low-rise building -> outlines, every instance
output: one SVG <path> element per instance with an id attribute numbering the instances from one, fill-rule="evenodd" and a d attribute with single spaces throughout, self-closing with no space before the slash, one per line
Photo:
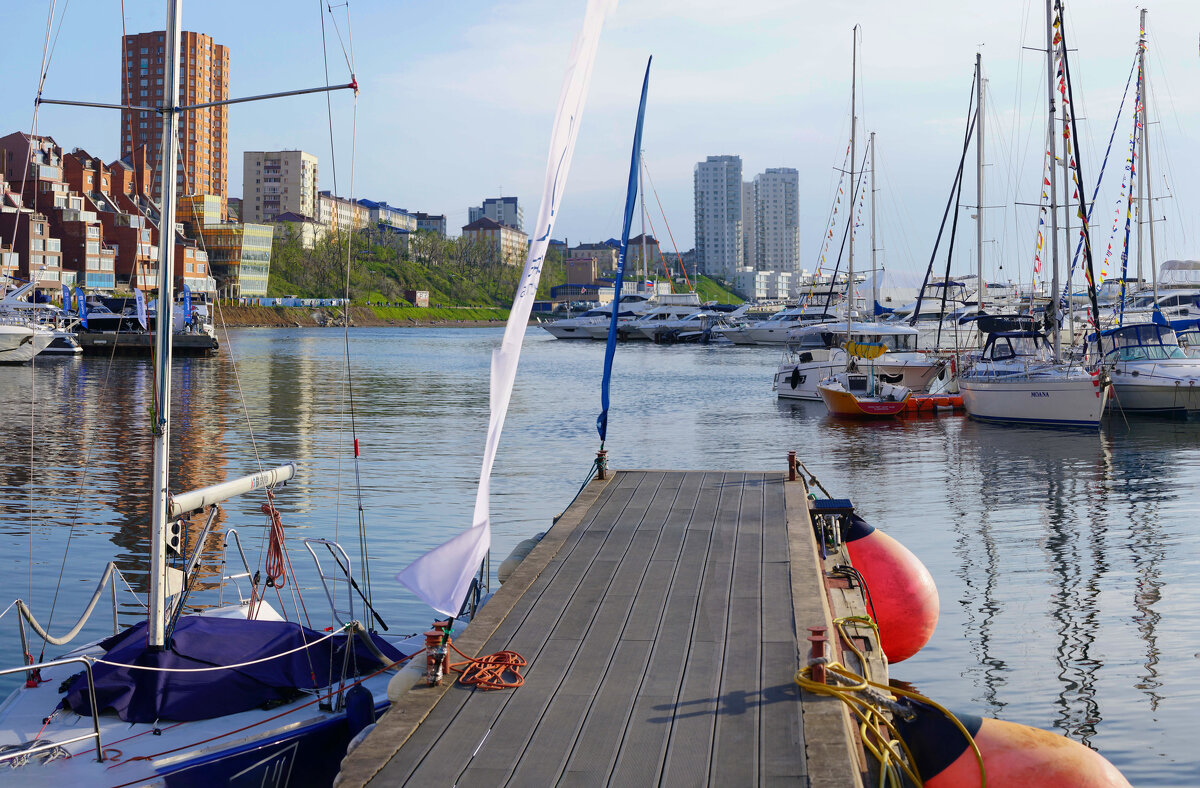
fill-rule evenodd
<path id="1" fill-rule="evenodd" d="M 597 244 L 583 244 L 570 248 L 566 256 L 570 258 L 579 258 L 588 257 L 596 260 L 601 273 L 610 272 L 616 269 L 619 250 L 605 243 Z"/>
<path id="2" fill-rule="evenodd" d="M 596 258 L 590 257 L 575 257 L 564 260 L 565 280 L 567 284 L 590 285 L 594 283 L 599 275 L 599 264 Z"/>
<path id="3" fill-rule="evenodd" d="M 274 232 L 272 224 L 220 222 L 215 224 L 206 224 L 203 229 L 203 235 L 208 254 L 208 260 L 220 291 L 225 297 L 232 298 L 266 296 Z"/>
<path id="4" fill-rule="evenodd" d="M 328 227 L 332 231 L 339 233 L 356 231 L 365 228 L 369 223 L 369 210 L 358 202 L 350 199 L 338 197 L 327 190 L 319 193 L 317 220 Z"/>
<path id="5" fill-rule="evenodd" d="M 523 232 L 513 227 L 488 218 L 482 217 L 462 228 L 462 237 L 468 240 L 487 243 L 496 251 L 503 262 L 510 265 L 523 265 L 529 246 L 529 237 Z"/>
<path id="6" fill-rule="evenodd" d="M 417 222 L 417 230 L 433 232 L 442 237 L 446 237 L 447 226 L 445 214 L 435 215 L 417 211 L 414 215 Z"/>
<path id="7" fill-rule="evenodd" d="M 312 249 L 326 234 L 328 227 L 322 224 L 312 217 L 290 212 L 286 212 L 275 217 L 274 224 L 275 237 L 282 239 L 296 238 L 304 249 Z"/>

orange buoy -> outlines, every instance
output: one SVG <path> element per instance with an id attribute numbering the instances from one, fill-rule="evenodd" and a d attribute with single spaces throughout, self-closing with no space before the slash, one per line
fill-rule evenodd
<path id="1" fill-rule="evenodd" d="M 1064 736 L 1036 728 L 990 718 L 955 714 L 971 735 L 982 756 L 987 785 L 1017 788 L 1025 786 L 1053 786 L 1057 788 L 1127 788 L 1131 785 L 1111 763 L 1098 753 Z M 981 785 L 979 760 L 960 730 L 941 712 L 929 705 L 915 701 L 901 701 L 901 712 L 892 720 L 914 757 L 916 770 L 927 788 L 974 788 Z M 905 720 L 905 712 L 912 715 Z"/>
<path id="2" fill-rule="evenodd" d="M 890 663 L 899 662 L 914 655 L 927 643 L 935 630 L 939 615 L 939 599 L 936 586 L 928 570 L 915 555 L 895 539 L 873 527 L 855 513 L 851 513 L 843 535 L 853 567 L 862 575 L 869 594 L 870 611 L 879 629 L 880 646 Z"/>

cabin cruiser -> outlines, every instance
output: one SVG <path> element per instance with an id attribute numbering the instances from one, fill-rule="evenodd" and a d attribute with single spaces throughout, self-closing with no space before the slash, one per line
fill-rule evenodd
<path id="1" fill-rule="evenodd" d="M 645 337 L 657 343 L 679 343 L 696 342 L 705 343 L 717 338 L 716 331 L 727 328 L 743 314 L 747 306 L 733 307 L 726 305 L 710 304 L 681 318 L 670 320 L 660 320 L 648 325 L 642 325 L 640 330 Z"/>
<path id="2" fill-rule="evenodd" d="M 23 323 L 40 330 L 50 332 L 51 340 L 40 353 L 44 354 L 74 354 L 81 353 L 82 349 L 76 337 L 74 329 L 78 321 L 74 315 L 51 303 L 25 300 L 27 295 L 32 295 L 34 283 L 27 283 L 5 295 L 0 301 L 0 315 L 10 319 L 13 324 Z"/>
<path id="3" fill-rule="evenodd" d="M 872 348 L 880 350 L 871 363 L 880 382 L 899 385 L 914 391 L 923 391 L 943 369 L 945 362 L 918 351 L 918 330 L 901 324 L 841 322 L 806 326 L 791 331 L 786 352 L 776 372 L 774 385 L 778 398 L 820 400 L 819 382 L 845 370 L 863 349 Z"/>
<path id="4" fill-rule="evenodd" d="M 30 361 L 49 345 L 53 337 L 51 332 L 32 325 L 17 317 L 0 316 L 0 363 L 22 363 Z"/>
<path id="5" fill-rule="evenodd" d="M 1099 333 L 1099 343 L 1103 350 L 1101 361 L 1108 371 L 1114 386 L 1114 401 L 1123 412 L 1190 417 L 1200 413 L 1200 359 L 1189 356 L 1180 346 L 1175 331 L 1169 326 L 1156 323 L 1141 323 L 1118 327 Z M 1097 337 L 1093 334 L 1091 338 L 1094 348 Z"/>
<path id="6" fill-rule="evenodd" d="M 683 318 L 697 311 L 700 306 L 699 295 L 693 292 L 687 293 L 659 294 L 655 300 L 655 304 L 645 311 L 635 312 L 631 315 L 618 314 L 617 333 L 620 340 L 645 339 L 642 330 L 644 326 Z M 592 339 L 607 340 L 610 320 L 599 324 L 587 325 L 583 331 Z"/>
<path id="7" fill-rule="evenodd" d="M 612 317 L 613 303 L 589 310 L 582 315 L 572 318 L 567 318 L 541 324 L 542 328 L 557 339 L 586 339 L 591 338 L 585 329 L 600 324 L 608 325 Z M 619 304 L 618 317 L 639 315 L 652 308 L 653 304 L 648 296 L 640 293 L 623 294 Z"/>
<path id="8" fill-rule="evenodd" d="M 837 315 L 829 312 L 818 306 L 798 306 L 782 310 L 763 320 L 753 321 L 737 326 L 723 329 L 719 332 L 720 336 L 735 344 L 761 345 L 766 344 L 785 344 L 788 340 L 788 332 L 793 329 L 817 323 L 826 323 L 837 319 Z"/>

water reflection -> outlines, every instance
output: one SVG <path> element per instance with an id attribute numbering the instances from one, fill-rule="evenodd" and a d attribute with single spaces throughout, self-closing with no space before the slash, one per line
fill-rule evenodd
<path id="1" fill-rule="evenodd" d="M 863 515 L 902 541 L 931 568 L 944 603 L 937 631 L 927 649 L 891 670 L 951 707 L 1058 730 L 1096 746 L 1138 785 L 1195 784 L 1187 736 L 1200 694 L 1200 614 L 1192 601 L 1200 594 L 1200 550 L 1192 523 L 1200 489 L 1200 424 L 1172 422 L 1109 424 L 1099 433 L 991 427 L 952 416 L 865 424 L 828 419 L 823 403 L 780 402 L 769 388 L 778 353 L 769 349 L 641 346 L 622 346 L 615 363 L 608 447 L 613 468 L 781 469 L 793 449 L 833 494 L 853 498 Z M 251 330 L 232 332 L 237 367 L 227 357 L 177 360 L 173 485 L 187 490 L 290 460 L 298 462 L 298 479 L 277 495 L 296 571 L 309 578 L 311 560 L 298 541 L 307 535 L 339 539 L 359 569 L 357 507 L 361 490 L 376 603 L 394 632 L 427 628 L 429 612 L 391 578 L 408 560 L 469 524 L 487 417 L 489 353 L 499 343 L 500 330 L 359 329 L 353 332 L 349 387 L 340 330 Z M 143 593 L 150 458 L 148 364 L 142 360 L 85 358 L 0 371 L 0 452 L 0 602 L 33 593 L 35 611 L 46 609 L 66 553 L 60 620 L 73 619 L 105 561 L 113 558 Z M 557 342 L 534 332 L 527 341 L 493 479 L 493 550 L 502 559 L 517 541 L 547 526 L 573 496 L 594 457 L 602 344 Z M 252 569 L 260 565 L 265 522 L 256 496 L 229 501 L 205 547 L 205 586 L 215 586 L 221 533 L 238 528 Z M 16 659 L 15 636 L 0 639 L 0 656 Z M 124 595 L 123 622 L 142 614 Z M 357 434 L 362 454 L 356 480 L 352 434 Z M 30 566 L 30 495 L 34 501 L 32 572 Z M 196 517 L 187 528 L 192 541 L 203 523 Z M 30 475 L 30 429 L 37 435 Z M 353 425 L 345 402 L 354 395 Z M 105 635 L 102 623 L 84 635 Z"/>

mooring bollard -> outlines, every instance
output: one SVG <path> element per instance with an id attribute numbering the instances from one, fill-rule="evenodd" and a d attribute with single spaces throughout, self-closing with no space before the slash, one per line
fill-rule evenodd
<path id="1" fill-rule="evenodd" d="M 796 467 L 797 469 L 796 455 L 796 451 L 788 451 L 788 463 L 789 481 L 795 481 L 797 478 Z"/>
<path id="2" fill-rule="evenodd" d="M 597 478 L 604 481 L 607 477 L 607 451 L 602 449 L 597 451 L 597 467 L 598 465 Z"/>

